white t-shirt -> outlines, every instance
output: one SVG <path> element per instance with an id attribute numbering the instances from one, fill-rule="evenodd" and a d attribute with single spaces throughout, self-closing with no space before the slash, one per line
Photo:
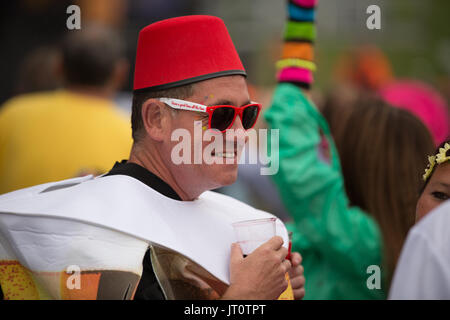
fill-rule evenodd
<path id="1" fill-rule="evenodd" d="M 396 269 L 394 275 L 388 299 L 450 299 L 450 200 L 432 211 L 413 227 L 410 231 L 404 246 Z"/>

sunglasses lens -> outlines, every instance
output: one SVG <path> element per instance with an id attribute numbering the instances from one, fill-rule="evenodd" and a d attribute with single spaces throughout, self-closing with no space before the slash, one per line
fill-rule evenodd
<path id="1" fill-rule="evenodd" d="M 258 116 L 259 109 L 257 105 L 250 105 L 244 109 L 242 116 L 242 124 L 245 130 L 252 128 L 256 121 Z"/>
<path id="2" fill-rule="evenodd" d="M 221 107 L 215 109 L 212 114 L 211 121 L 211 128 L 221 130 L 219 131 L 223 131 L 225 130 L 229 127 L 233 120 L 235 113 L 234 109 L 230 107 Z"/>

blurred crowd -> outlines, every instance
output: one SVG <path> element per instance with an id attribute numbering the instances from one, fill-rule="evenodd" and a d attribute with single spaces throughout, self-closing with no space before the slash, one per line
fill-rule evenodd
<path id="1" fill-rule="evenodd" d="M 450 111 L 447 99 L 433 84 L 412 77 L 406 78 L 395 73 L 388 54 L 373 43 L 343 50 L 329 75 L 333 83 L 331 88 L 314 87 L 309 94 L 326 122 L 323 128 L 318 120 L 316 136 L 303 136 L 304 144 L 319 152 L 321 159 L 307 165 L 294 158 L 280 158 L 280 178 L 260 175 L 259 165 L 241 164 L 237 183 L 217 190 L 264 210 L 270 212 L 291 223 L 296 249 L 308 258 L 308 249 L 312 252 L 305 266 L 307 285 L 306 298 L 386 298 L 387 289 L 379 296 L 360 292 L 342 283 L 352 283 L 351 264 L 359 259 L 378 262 L 387 270 L 384 281 L 390 283 L 408 232 L 419 219 L 450 196 L 449 162 L 435 162 L 436 156 L 450 157 Z M 66 15 L 62 14 L 70 1 L 15 1 L 6 5 L 11 15 L 20 13 L 26 15 L 16 33 L 2 34 L 2 40 L 15 55 L 10 62 L 3 61 L 4 71 L 10 74 L 1 81 L 0 110 L 0 194 L 42 183 L 90 174 L 98 175 L 107 172 L 116 160 L 127 159 L 132 143 L 130 119 L 131 94 L 130 67 L 133 63 L 137 32 L 143 26 L 162 18 L 194 13 L 200 1 L 77 1 L 82 9 L 83 26 L 81 30 L 68 31 L 64 29 Z M 272 85 L 249 84 L 251 98 L 267 107 L 277 104 L 274 80 Z M 257 123 L 257 128 L 276 128 L 277 117 L 271 114 Z M 381 261 L 358 252 L 380 246 L 382 253 Z M 35 26 L 43 37 L 26 43 L 21 40 Z M 284 166 L 293 172 L 298 168 L 304 168 L 295 181 L 283 176 Z M 349 229 L 354 224 L 367 226 L 367 235 L 362 237 Z M 319 223 L 334 221 L 332 226 L 318 226 L 319 222 L 305 216 L 304 211 L 323 220 Z M 333 220 L 340 210 L 350 217 L 348 221 Z M 308 276 L 319 263 L 324 267 L 308 282 Z M 341 235 L 340 249 L 327 243 Z M 2 9 L 3 23 L 14 27 L 6 12 Z M 331 289 L 326 284 L 332 272 L 336 286 Z M 359 249 L 349 244 L 352 237 L 361 241 Z M 324 163 L 328 163 L 334 171 L 321 171 Z M 279 46 L 274 39 L 270 50 L 277 51 Z M 344 195 L 334 190 L 341 185 Z M 351 217 L 368 217 L 354 222 Z M 319 239 L 320 232 L 326 232 L 323 239 Z M 338 162 L 334 163 L 333 155 L 338 155 Z M 428 165 L 428 176 L 423 177 Z M 320 255 L 331 257 L 329 261 Z"/>

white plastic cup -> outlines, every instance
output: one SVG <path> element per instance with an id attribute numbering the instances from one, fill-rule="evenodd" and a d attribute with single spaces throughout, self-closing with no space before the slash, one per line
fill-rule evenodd
<path id="1" fill-rule="evenodd" d="M 233 223 L 232 225 L 234 229 L 236 240 L 239 244 L 245 257 L 247 255 L 248 255 L 261 245 L 276 235 L 276 218 L 266 218 L 262 219 L 259 219 L 242 221 Z"/>

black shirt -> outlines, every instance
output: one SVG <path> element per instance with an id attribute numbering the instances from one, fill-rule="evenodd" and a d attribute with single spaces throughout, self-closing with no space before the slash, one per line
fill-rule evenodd
<path id="1" fill-rule="evenodd" d="M 118 175 L 126 175 L 134 178 L 145 184 L 159 193 L 172 199 L 181 201 L 181 199 L 177 193 L 166 183 L 158 177 L 140 165 L 133 163 L 127 163 L 125 159 L 120 162 L 116 162 L 116 163 L 109 173 L 103 176 Z M 148 248 L 143 260 L 143 273 L 134 297 L 135 300 L 165 300 L 164 295 L 160 287 L 152 267 L 150 255 L 150 251 Z"/>

